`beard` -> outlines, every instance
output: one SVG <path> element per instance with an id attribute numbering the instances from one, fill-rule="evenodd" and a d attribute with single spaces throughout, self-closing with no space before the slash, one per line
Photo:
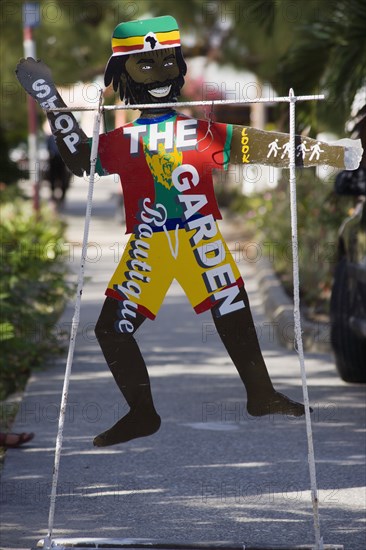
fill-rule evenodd
<path id="1" fill-rule="evenodd" d="M 145 84 L 135 82 L 126 72 L 126 85 L 124 93 L 124 98 L 126 102 L 132 105 L 135 104 L 154 104 L 176 102 L 180 94 L 181 89 L 184 83 L 184 79 L 182 75 L 179 75 L 176 79 L 168 80 L 164 82 L 160 82 Z M 171 86 L 169 93 L 162 97 L 155 97 L 148 91 L 150 90 L 159 89 L 170 86 Z"/>

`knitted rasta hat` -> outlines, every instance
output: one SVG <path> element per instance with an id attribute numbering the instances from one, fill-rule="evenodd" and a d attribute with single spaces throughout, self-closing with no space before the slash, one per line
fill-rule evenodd
<path id="1" fill-rule="evenodd" d="M 112 81 L 114 90 L 120 89 L 120 95 L 121 99 L 125 99 L 125 91 L 121 81 L 121 75 L 124 70 L 125 62 L 127 55 L 147 52 L 147 53 L 168 48 L 176 48 L 178 65 L 181 72 L 181 77 L 180 88 L 184 83 L 184 78 L 187 68 L 181 53 L 181 47 L 179 27 L 175 19 L 170 16 L 163 16 L 142 20 L 138 20 L 120 23 L 114 30 L 112 38 L 112 48 L 113 52 L 106 66 L 104 78 L 105 86 L 108 86 Z"/>
<path id="2" fill-rule="evenodd" d="M 120 23 L 114 30 L 112 38 L 112 48 L 113 52 L 112 57 L 117 56 L 154 51 L 155 50 L 173 47 L 180 47 L 180 34 L 177 22 L 172 16 L 162 16 L 154 18 Z"/>

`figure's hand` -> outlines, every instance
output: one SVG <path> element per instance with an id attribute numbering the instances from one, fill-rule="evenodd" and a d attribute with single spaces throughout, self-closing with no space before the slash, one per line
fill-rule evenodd
<path id="1" fill-rule="evenodd" d="M 360 139 L 355 140 L 347 138 L 339 140 L 334 145 L 340 145 L 345 148 L 344 157 L 344 164 L 346 170 L 354 170 L 358 168 L 363 154 L 363 150 Z"/>
<path id="2" fill-rule="evenodd" d="M 90 150 L 86 136 L 79 126 L 72 112 L 65 112 L 61 113 L 49 110 L 47 116 L 60 153 L 65 163 L 75 175 L 82 176 L 84 172 L 89 170 L 90 162 Z M 48 66 L 39 60 L 37 61 L 32 58 L 27 58 L 20 61 L 16 69 L 16 74 L 20 83 L 24 88 L 40 105 L 44 109 L 52 109 L 66 106 L 63 100 L 54 85 L 51 72 Z"/>
<path id="3" fill-rule="evenodd" d="M 40 60 L 35 60 L 29 57 L 26 59 L 21 59 L 16 68 L 16 75 L 20 83 L 27 92 L 39 103 L 44 103 L 46 99 L 57 92 L 55 85 L 54 85 L 51 72 L 48 66 Z"/>

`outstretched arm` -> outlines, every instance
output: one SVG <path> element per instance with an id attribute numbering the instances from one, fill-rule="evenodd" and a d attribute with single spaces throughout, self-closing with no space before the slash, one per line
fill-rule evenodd
<path id="1" fill-rule="evenodd" d="M 58 148 L 65 163 L 75 175 L 82 176 L 84 171 L 89 172 L 90 160 L 90 148 L 88 142 L 88 138 L 79 126 L 75 118 L 71 112 L 47 112 L 47 116 L 52 132 L 55 137 Z M 57 90 L 53 82 L 50 69 L 41 61 L 36 61 L 32 58 L 27 58 L 20 61 L 16 69 L 16 75 L 20 83 L 24 88 L 39 104 L 44 109 L 67 107 Z"/>
<path id="2" fill-rule="evenodd" d="M 248 127 L 234 126 L 231 148 L 230 162 L 240 164 L 263 164 L 278 167 L 289 167 L 290 149 L 290 134 L 264 131 Z M 296 166 L 302 166 L 306 167 L 318 165 L 327 165 L 342 169 L 353 170 L 357 168 L 362 156 L 362 149 L 360 140 L 343 139 L 333 145 L 310 138 L 295 135 L 295 156 Z"/>

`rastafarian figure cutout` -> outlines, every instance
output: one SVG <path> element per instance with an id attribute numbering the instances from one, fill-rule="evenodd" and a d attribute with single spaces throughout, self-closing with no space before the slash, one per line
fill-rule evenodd
<path id="1" fill-rule="evenodd" d="M 161 421 L 154 406 L 148 373 L 134 334 L 146 318 L 154 319 L 173 278 L 178 279 L 197 314 L 210 309 L 216 327 L 246 389 L 248 414 L 255 416 L 274 414 L 300 416 L 304 414 L 304 406 L 277 392 L 272 385 L 258 342 L 243 281 L 234 260 L 226 248 L 217 223 L 221 216 L 213 192 L 212 169 L 226 169 L 228 163 L 257 163 L 288 167 L 289 135 L 262 131 L 251 128 L 196 119 L 180 114 L 173 109 L 159 107 L 160 103 L 176 101 L 184 82 L 186 67 L 181 51 L 179 30 L 176 21 L 170 15 L 141 21 L 123 22 L 116 27 L 112 40 L 113 53 L 108 62 L 105 73 L 105 86 L 111 83 L 122 99 L 132 105 L 145 103 L 157 105 L 153 110 L 146 109 L 137 120 L 100 136 L 97 167 L 98 174 L 119 174 L 123 188 L 127 229 L 131 236 L 122 258 L 107 287 L 106 298 L 95 331 L 106 360 L 118 386 L 130 407 L 130 411 L 112 427 L 94 438 L 94 446 L 106 446 L 153 434 L 159 429 Z M 71 112 L 46 114 L 65 162 L 75 174 L 80 175 L 89 170 L 90 142 L 80 128 Z M 347 146 L 331 145 L 298 136 L 296 161 L 299 166 L 326 164 L 343 169 L 357 169 L 362 151 L 358 142 L 349 142 Z M 17 68 L 17 77 L 26 90 L 46 109 L 65 106 L 53 83 L 49 69 L 42 63 L 29 58 L 20 62 Z"/>

